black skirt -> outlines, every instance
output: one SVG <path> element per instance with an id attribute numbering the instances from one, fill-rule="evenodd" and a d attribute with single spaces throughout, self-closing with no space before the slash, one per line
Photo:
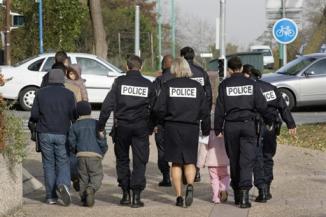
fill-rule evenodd
<path id="1" fill-rule="evenodd" d="M 198 147 L 199 131 L 199 127 L 198 125 L 182 123 L 167 122 L 165 125 L 165 130 L 164 135 L 165 155 L 164 157 L 166 161 L 174 163 L 183 164 L 196 164 L 197 162 Z"/>

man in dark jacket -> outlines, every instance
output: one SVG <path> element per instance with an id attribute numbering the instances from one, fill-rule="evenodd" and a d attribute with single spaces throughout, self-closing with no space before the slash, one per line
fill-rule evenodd
<path id="1" fill-rule="evenodd" d="M 140 199 L 140 192 L 145 189 L 146 183 L 145 174 L 146 166 L 149 156 L 149 135 L 153 130 L 152 124 L 149 124 L 151 112 L 155 99 L 155 91 L 152 83 L 141 75 L 140 71 L 142 67 L 142 61 L 140 57 L 132 55 L 127 58 L 127 64 L 128 70 L 125 76 L 118 77 L 113 84 L 111 90 L 106 97 L 103 103 L 99 119 L 98 128 L 100 135 L 103 133 L 106 123 L 112 111 L 114 112 L 115 125 L 114 148 L 116 157 L 117 165 L 116 165 L 119 184 L 123 191 L 123 195 L 120 205 L 130 205 L 130 188 L 133 192 L 132 207 L 136 208 L 144 206 L 143 202 Z M 130 145 L 132 149 L 133 161 L 133 169 L 132 173 L 130 172 L 129 157 L 129 153 Z"/>
<path id="2" fill-rule="evenodd" d="M 71 148 L 72 152 L 77 154 L 77 168 L 79 177 L 79 181 L 80 191 L 81 200 L 85 206 L 94 206 L 94 198 L 95 192 L 99 190 L 103 177 L 103 173 L 102 160 L 108 148 L 107 142 L 105 137 L 101 139 L 97 138 L 96 129 L 97 121 L 91 118 L 91 105 L 86 101 L 81 101 L 77 103 L 77 113 L 79 117 L 77 121 L 71 126 L 69 133 L 69 144 Z"/>
<path id="3" fill-rule="evenodd" d="M 163 180 L 159 183 L 159 186 L 162 186 L 167 187 L 172 186 L 170 178 L 170 167 L 168 163 L 164 158 L 164 152 L 165 148 L 164 141 L 164 129 L 162 125 L 158 124 L 155 129 L 155 141 L 157 146 L 158 154 L 158 166 L 163 176 Z M 162 75 L 157 77 L 153 83 L 155 87 L 156 94 L 157 96 L 159 95 L 163 85 L 168 81 L 174 78 L 170 71 L 171 66 L 173 61 L 173 57 L 171 55 L 167 55 L 163 57 L 162 64 Z"/>
<path id="4" fill-rule="evenodd" d="M 193 75 L 192 79 L 197 81 L 203 86 L 207 100 L 209 107 L 210 111 L 212 107 L 212 90 L 208 74 L 203 68 L 199 66 L 194 63 L 195 52 L 194 52 L 193 48 L 189 47 L 185 47 L 180 50 L 180 56 L 184 57 L 188 62 Z M 200 170 L 198 167 L 196 171 L 195 182 L 200 182 Z"/>
<path id="5" fill-rule="evenodd" d="M 52 69 L 49 73 L 49 84 L 37 92 L 32 108 L 30 120 L 29 124 L 36 123 L 36 130 L 38 134 L 42 156 L 42 160 L 45 179 L 46 197 L 48 204 L 55 204 L 59 195 L 63 201 L 64 205 L 69 205 L 71 201 L 69 190 L 70 184 L 70 178 L 69 159 L 67 155 L 66 144 L 66 136 L 69 130 L 71 123 L 76 118 L 75 109 L 75 99 L 73 93 L 64 87 L 64 75 L 61 69 Z"/>
<path id="6" fill-rule="evenodd" d="M 58 51 L 55 55 L 55 63 L 52 65 L 52 69 L 61 69 L 64 73 L 65 75 L 66 71 L 66 67 L 68 66 L 69 62 L 68 56 L 67 55 L 65 51 Z M 43 77 L 42 79 L 41 88 L 47 86 L 49 83 L 49 72 L 47 72 Z"/>

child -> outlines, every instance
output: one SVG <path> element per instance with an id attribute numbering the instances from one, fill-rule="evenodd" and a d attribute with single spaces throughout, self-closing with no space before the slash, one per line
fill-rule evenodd
<path id="1" fill-rule="evenodd" d="M 79 178 L 80 192 L 81 200 L 84 206 L 94 206 L 94 196 L 95 192 L 99 190 L 103 177 L 102 159 L 108 148 L 106 138 L 102 139 L 97 139 L 97 133 L 96 129 L 97 121 L 90 117 L 91 112 L 91 108 L 90 104 L 86 101 L 81 101 L 77 103 L 77 111 L 79 118 L 72 126 L 69 132 L 69 144 L 73 152 L 77 154 L 77 167 Z"/>
<path id="2" fill-rule="evenodd" d="M 67 69 L 67 75 L 66 73 L 67 78 L 65 82 L 65 86 L 73 92 L 74 92 L 76 99 L 77 102 L 82 101 L 80 100 L 87 101 L 88 101 L 88 96 L 87 91 L 85 85 L 85 80 L 81 78 L 81 68 L 79 64 L 71 64 Z M 77 89 L 77 90 L 74 89 L 78 88 Z"/>
<path id="3" fill-rule="evenodd" d="M 212 189 L 212 202 L 218 204 L 218 203 L 227 201 L 229 184 L 230 179 L 228 171 L 229 160 L 225 151 L 224 138 L 216 136 L 214 130 L 211 130 L 210 134 L 208 138 L 201 138 L 199 142 L 199 150 L 198 154 L 197 167 L 200 168 L 207 166 L 209 171 L 210 178 Z"/>

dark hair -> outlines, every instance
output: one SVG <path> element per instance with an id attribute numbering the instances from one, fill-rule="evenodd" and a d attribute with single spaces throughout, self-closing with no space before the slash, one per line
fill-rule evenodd
<path id="1" fill-rule="evenodd" d="M 65 74 L 66 72 L 66 67 L 63 63 L 59 62 L 58 63 L 54 63 L 52 66 L 52 69 L 61 69 Z"/>
<path id="2" fill-rule="evenodd" d="M 65 60 L 68 59 L 67 53 L 64 51 L 58 51 L 57 53 L 56 51 L 55 58 L 55 63 L 64 63 Z"/>
<path id="3" fill-rule="evenodd" d="M 237 56 L 234 56 L 229 59 L 227 64 L 228 68 L 229 68 L 234 71 L 239 70 L 241 69 L 242 65 L 241 59 Z"/>
<path id="4" fill-rule="evenodd" d="M 242 72 L 249 75 L 251 77 L 255 79 L 260 79 L 262 74 L 261 71 L 255 68 L 253 68 L 255 67 L 249 64 L 245 64 L 243 67 L 243 71 Z"/>
<path id="5" fill-rule="evenodd" d="M 129 70 L 135 69 L 140 70 L 142 66 L 142 64 L 143 62 L 141 58 L 135 55 L 131 54 L 132 55 L 128 55 L 127 58 L 127 65 Z"/>
<path id="6" fill-rule="evenodd" d="M 195 56 L 195 52 L 194 52 L 193 48 L 189 47 L 185 47 L 181 49 L 180 52 L 180 56 L 184 57 L 186 60 L 193 60 Z"/>

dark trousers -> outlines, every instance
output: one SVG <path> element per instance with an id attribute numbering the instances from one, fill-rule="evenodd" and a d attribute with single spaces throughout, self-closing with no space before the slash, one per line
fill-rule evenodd
<path id="1" fill-rule="evenodd" d="M 103 160 L 98 157 L 78 157 L 77 160 L 77 166 L 79 178 L 80 192 L 82 196 L 87 187 L 91 187 L 92 188 L 96 191 L 98 191 L 102 183 L 103 177 L 103 172 L 102 161 Z"/>
<path id="2" fill-rule="evenodd" d="M 259 146 L 257 159 L 257 163 L 255 164 L 254 171 L 255 186 L 258 188 L 260 187 L 262 183 L 265 184 L 270 185 L 273 179 L 273 169 L 274 163 L 273 158 L 276 152 L 277 143 L 276 140 L 277 138 L 274 127 L 273 130 L 269 131 L 263 126 L 262 128 L 261 137 L 261 143 Z"/>
<path id="3" fill-rule="evenodd" d="M 224 133 L 226 149 L 227 154 L 230 160 L 231 183 L 231 187 L 235 190 L 249 190 L 252 186 L 252 175 L 254 164 L 256 159 L 257 143 L 257 138 L 255 126 L 255 121 L 239 122 L 232 122 L 226 121 L 224 128 Z"/>
<path id="4" fill-rule="evenodd" d="M 157 146 L 158 154 L 158 167 L 161 172 L 163 175 L 164 176 L 168 176 L 170 171 L 170 167 L 168 163 L 164 158 L 165 149 L 164 142 L 164 129 L 162 125 L 158 125 L 158 131 L 155 135 L 155 141 Z"/>
<path id="5" fill-rule="evenodd" d="M 118 121 L 116 142 L 114 146 L 114 149 L 116 157 L 116 167 L 119 185 L 123 190 L 141 190 L 145 189 L 146 184 L 145 173 L 146 169 L 146 165 L 148 161 L 149 155 L 149 132 L 147 123 L 145 121 L 141 121 L 136 123 L 122 123 Z M 129 149 L 131 145 L 132 150 L 133 170 L 131 174 L 130 169 Z"/>

